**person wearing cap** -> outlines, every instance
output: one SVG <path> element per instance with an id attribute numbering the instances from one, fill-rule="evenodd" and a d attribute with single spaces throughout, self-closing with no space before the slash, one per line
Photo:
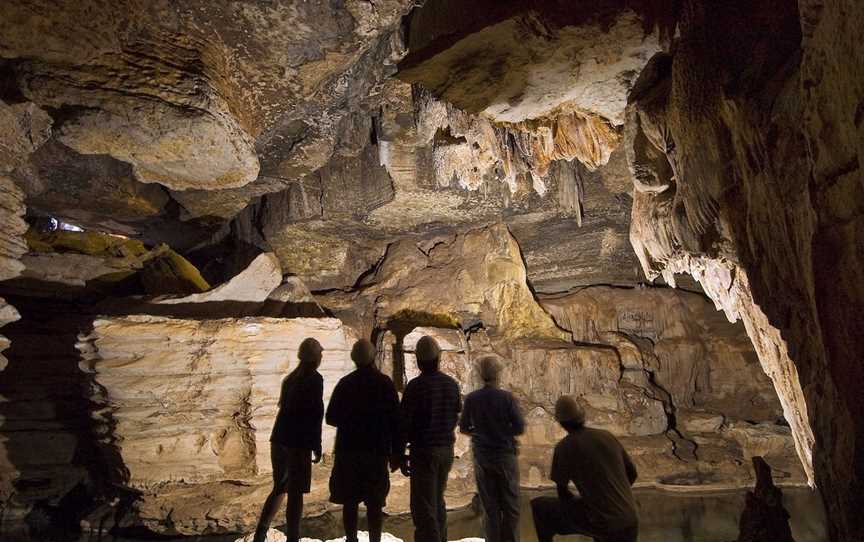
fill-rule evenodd
<path id="1" fill-rule="evenodd" d="M 585 426 L 585 413 L 572 397 L 563 396 L 555 404 L 555 418 L 569 434 L 555 446 L 550 477 L 556 484 L 559 497 L 539 497 L 531 501 L 532 512 L 539 542 L 551 542 L 556 534 L 582 534 L 603 542 L 635 542 L 638 537 L 638 516 L 631 488 L 638 474 L 630 458 L 618 440 L 610 432 Z M 580 492 L 576 497 L 568 488 L 571 481 Z"/>
<path id="2" fill-rule="evenodd" d="M 441 349 L 432 337 L 424 336 L 418 341 L 415 351 L 420 375 L 409 382 L 404 392 L 401 404 L 401 423 L 404 439 L 410 448 L 409 456 L 403 459 L 402 472 L 410 477 L 410 508 L 415 529 L 414 542 L 447 542 L 446 508 L 444 494 L 454 457 L 455 429 L 461 407 L 461 394 L 458 383 L 452 378 L 439 370 Z"/>
<path id="3" fill-rule="evenodd" d="M 359 502 L 366 504 L 370 542 L 380 542 L 383 522 L 383 510 L 390 487 L 388 461 L 392 472 L 401 465 L 400 457 L 403 447 L 400 441 L 399 414 L 399 400 L 393 381 L 375 366 L 376 349 L 369 340 L 363 339 L 355 342 L 350 355 L 357 369 L 341 379 L 334 389 L 326 413 L 326 423 L 337 428 L 334 464 L 330 479 L 330 502 L 343 505 L 343 522 L 347 542 L 357 542 Z"/>
<path id="4" fill-rule="evenodd" d="M 264 542 L 267 532 L 283 499 L 287 494 L 286 521 L 286 534 L 289 542 L 297 542 L 299 538 L 299 529 L 303 506 L 303 495 L 311 490 L 311 464 L 320 462 L 322 454 L 321 433 L 324 413 L 323 396 L 323 379 L 319 371 L 323 349 L 315 338 L 306 338 L 300 345 L 298 351 L 299 365 L 282 381 L 278 412 L 271 435 L 271 458 L 273 481 L 273 488 L 265 501 L 254 537 L 254 542 Z"/>
<path id="5" fill-rule="evenodd" d="M 495 357 L 487 356 L 479 360 L 478 367 L 484 387 L 471 393 L 466 397 L 459 425 L 460 432 L 471 436 L 477 490 L 484 512 L 483 524 L 487 542 L 519 542 L 520 491 L 516 436 L 523 434 L 525 427 L 524 420 L 513 394 L 499 388 L 501 365 Z"/>

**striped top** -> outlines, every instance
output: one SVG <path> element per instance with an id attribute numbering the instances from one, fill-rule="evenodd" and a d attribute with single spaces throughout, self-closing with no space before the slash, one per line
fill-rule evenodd
<path id="1" fill-rule="evenodd" d="M 455 379 L 437 370 L 424 372 L 410 381 L 406 387 L 401 404 L 401 423 L 404 439 L 413 449 L 422 448 L 450 446 L 455 442 L 455 429 L 461 409 L 461 391 Z"/>

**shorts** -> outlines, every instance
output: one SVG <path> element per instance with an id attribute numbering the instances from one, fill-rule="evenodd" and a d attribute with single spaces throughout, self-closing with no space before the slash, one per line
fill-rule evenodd
<path id="1" fill-rule="evenodd" d="M 274 487 L 275 491 L 279 493 L 309 493 L 311 489 L 311 450 L 298 448 L 291 448 L 276 442 L 271 442 L 271 459 Z"/>
<path id="2" fill-rule="evenodd" d="M 390 489 L 388 457 L 379 453 L 351 451 L 337 451 L 329 483 L 330 493 L 330 501 L 337 504 L 344 504 L 364 502 L 368 506 L 384 506 Z"/>

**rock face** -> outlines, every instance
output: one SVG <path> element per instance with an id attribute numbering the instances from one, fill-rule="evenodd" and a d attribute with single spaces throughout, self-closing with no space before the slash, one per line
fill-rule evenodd
<path id="1" fill-rule="evenodd" d="M 413 346 L 422 334 L 436 335 L 444 351 L 441 368 L 459 381 L 464 394 L 479 387 L 472 360 L 494 351 L 506 360 L 503 385 L 515 393 L 530 423 L 519 458 L 525 485 L 546 487 L 552 447 L 563 435 L 549 414 L 558 395 L 571 393 L 587 404 L 591 424 L 609 429 L 621 437 L 640 469 L 640 483 L 664 486 L 736 487 L 753 479 L 745 459 L 754 454 L 764 455 L 790 484 L 803 482 L 788 428 L 775 424 L 781 409 L 741 327 L 725 323 L 702 296 L 665 289 L 647 293 L 607 288 L 591 288 L 570 296 L 544 302 L 563 327 L 571 327 L 572 338 L 503 340 L 510 336 L 427 327 L 402 335 L 398 347 L 391 332 L 382 339 L 380 366 L 399 383 L 416 375 Z M 355 335 L 338 320 L 257 318 L 201 320 L 135 315 L 97 318 L 91 333 L 78 341 L 84 370 L 93 374 L 97 425 L 103 435 L 101 443 L 118 462 L 119 482 L 141 492 L 127 520 L 160 532 L 185 534 L 253 528 L 259 503 L 266 496 L 269 471 L 269 434 L 274 419 L 280 380 L 292 366 L 291 355 L 305 336 L 317 337 L 324 346 L 325 401 L 339 377 L 353 369 L 347 355 Z M 451 507 L 467 504 L 474 493 L 468 440 L 460 435 L 448 500 Z M 329 458 L 315 470 L 313 491 L 307 503 L 311 515 L 326 510 Z M 406 480 L 397 475 L 388 508 L 393 513 L 407 510 Z M 332 450 L 332 430 L 325 432 L 325 454 Z"/>
<path id="2" fill-rule="evenodd" d="M 95 385 L 92 400 L 101 406 L 95 418 L 105 436 L 101 444 L 116 450 L 125 485 L 143 492 L 138 506 L 143 524 L 156 530 L 188 534 L 214 531 L 221 522 L 250 528 L 257 512 L 251 502 L 230 513 L 227 500 L 262 492 L 270 474 L 269 438 L 275 416 L 282 378 L 296 365 L 296 351 L 303 338 L 316 337 L 325 349 L 321 370 L 325 380 L 325 401 L 339 378 L 350 370 L 351 334 L 335 319 L 280 319 L 258 318 L 206 320 L 188 320 L 149 316 L 130 316 L 95 320 L 92 333 L 81 338 L 78 347 L 82 354 L 82 369 L 93 374 Z M 325 448 L 332 448 L 333 431 L 325 431 Z M 316 475 L 318 487 L 321 492 L 321 476 Z"/>
<path id="3" fill-rule="evenodd" d="M 473 361 L 494 352 L 506 361 L 504 384 L 517 394 L 531 423 L 520 461 L 526 486 L 543 486 L 558 428 L 549 413 L 558 394 L 572 394 L 585 404 L 593 423 L 617 433 L 637 460 L 644 482 L 665 487 L 740 487 L 753 481 L 747 458 L 761 455 L 784 483 L 814 482 L 826 500 L 832 541 L 864 540 L 864 438 L 862 290 L 862 87 L 861 3 L 853 0 L 601 2 L 487 0 L 207 1 L 58 2 L 24 0 L 0 4 L 0 316 L 7 359 L 0 357 L 0 516 L 62 518 L 77 524 L 87 502 L 117 509 L 122 525 L 193 535 L 250 527 L 267 490 L 267 442 L 277 386 L 299 338 L 318 333 L 331 347 L 326 369 L 329 386 L 350 367 L 346 351 L 355 337 L 370 337 L 381 347 L 379 366 L 401 386 L 416 374 L 414 348 L 421 334 L 434 334 L 444 346 L 443 366 L 468 392 L 477 387 Z M 474 495 L 468 442 L 461 436 L 448 498 L 452 506 L 467 504 Z M 309 514 L 326 511 L 327 460 L 316 472 Z M 405 511 L 407 482 L 395 476 L 391 512 Z M 43 233 L 52 220 L 77 225 L 85 231 Z"/>
<path id="4" fill-rule="evenodd" d="M 449 0 L 435 0 L 427 3 L 413 14 L 410 24 L 409 54 L 400 64 L 399 78 L 421 84 L 443 99 L 469 112 L 478 113 L 500 122 L 515 123 L 538 118 L 549 118 L 575 111 L 596 115 L 615 125 L 622 125 L 626 96 L 634 77 L 652 55 L 660 50 L 659 31 L 646 32 L 646 17 L 628 9 L 599 9 L 585 13 L 539 2 L 475 2 L 467 5 Z"/>
<path id="5" fill-rule="evenodd" d="M 681 38 L 673 56 L 656 58 L 631 96 L 626 143 L 636 181 L 631 236 L 647 276 L 689 271 L 730 318 L 741 318 L 779 394 L 808 475 L 821 486 L 832 522 L 832 540 L 855 540 L 862 537 L 862 443 L 864 407 L 857 389 L 862 379 L 860 340 L 861 324 L 848 310 L 862 301 L 860 251 L 855 249 L 861 222 L 860 124 L 852 110 L 860 110 L 861 83 L 851 66 L 863 57 L 854 31 L 847 22 L 861 12 L 861 5 L 841 2 L 809 2 L 782 6 L 767 2 L 747 3 L 747 16 L 731 5 L 691 2 L 680 24 Z M 741 61 L 750 68 L 738 70 Z"/>

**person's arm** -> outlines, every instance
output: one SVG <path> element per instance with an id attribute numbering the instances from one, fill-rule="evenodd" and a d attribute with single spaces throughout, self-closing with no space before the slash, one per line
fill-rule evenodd
<path id="1" fill-rule="evenodd" d="M 401 437 L 406 446 L 410 443 L 415 412 L 416 408 L 412 382 L 409 382 L 404 391 L 400 405 L 400 425 L 399 423 Z"/>
<path id="2" fill-rule="evenodd" d="M 462 403 L 461 390 L 457 381 L 451 377 L 451 387 L 453 411 L 451 421 L 452 419 L 452 427 L 455 429 L 459 421 L 459 415 L 462 410 Z"/>
<path id="3" fill-rule="evenodd" d="M 636 468 L 634 464 L 626 451 L 622 448 L 623 459 L 626 472 L 628 480 L 631 486 L 632 486 L 638 477 L 638 473 Z"/>
<path id="4" fill-rule="evenodd" d="M 313 449 L 313 462 L 317 463 L 321 460 L 322 454 L 322 428 L 324 415 L 323 392 L 323 378 L 319 373 L 313 378 L 312 387 L 312 394 L 314 407 L 311 418 L 314 424 L 313 429 L 313 444 L 316 446 Z"/>
<path id="5" fill-rule="evenodd" d="M 525 430 L 525 422 L 517 401 L 514 396 L 510 394 L 508 403 L 509 411 L 508 413 L 510 421 L 511 428 L 514 436 L 522 435 Z"/>
<path id="6" fill-rule="evenodd" d="M 385 376 L 386 380 L 385 391 L 384 391 L 386 410 L 386 417 L 391 437 L 390 464 L 391 472 L 394 472 L 400 468 L 402 464 L 402 459 L 405 453 L 405 444 L 400 425 L 400 407 L 398 395 L 391 379 Z"/>
<path id="7" fill-rule="evenodd" d="M 339 428 L 339 426 L 344 424 L 344 405 L 343 396 L 344 388 L 342 380 L 340 380 L 335 387 L 326 410 L 325 420 L 328 425 Z"/>
<path id="8" fill-rule="evenodd" d="M 460 433 L 470 435 L 473 429 L 473 422 L 471 418 L 471 402 L 468 397 L 466 398 L 458 426 Z"/>
<path id="9" fill-rule="evenodd" d="M 410 476 L 411 472 L 410 463 L 408 459 L 406 449 L 411 440 L 411 435 L 416 407 L 413 390 L 412 382 L 408 383 L 403 394 L 399 410 L 399 416 L 400 420 L 399 425 L 401 449 L 400 451 L 401 459 L 400 470 L 405 477 Z"/>
<path id="10" fill-rule="evenodd" d="M 550 475 L 550 479 L 556 483 L 556 489 L 560 500 L 566 501 L 574 498 L 574 494 L 570 491 L 569 486 L 570 478 L 565 465 L 565 459 L 560 450 L 560 446 L 556 446 L 554 451 Z"/>

